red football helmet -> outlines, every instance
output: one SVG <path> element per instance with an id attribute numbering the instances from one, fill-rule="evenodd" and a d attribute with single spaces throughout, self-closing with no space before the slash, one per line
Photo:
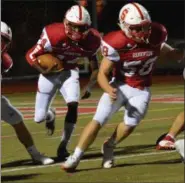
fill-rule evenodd
<path id="1" fill-rule="evenodd" d="M 79 40 L 84 39 L 88 32 L 91 24 L 91 21 L 90 16 L 88 12 L 83 6 L 75 5 L 71 7 L 66 13 L 64 21 L 66 35 L 71 39 L 75 41 L 81 41 Z"/>

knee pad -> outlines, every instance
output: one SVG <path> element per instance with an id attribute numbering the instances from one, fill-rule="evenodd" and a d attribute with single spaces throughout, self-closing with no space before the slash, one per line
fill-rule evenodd
<path id="1" fill-rule="evenodd" d="M 34 120 L 36 123 L 40 123 L 44 121 L 45 121 L 46 117 L 46 111 L 41 109 L 35 112 Z"/>
<path id="2" fill-rule="evenodd" d="M 21 123 L 23 121 L 23 117 L 21 113 L 18 111 L 14 111 L 14 114 L 11 115 L 6 122 L 11 125 L 15 125 Z"/>
<path id="3" fill-rule="evenodd" d="M 23 117 L 20 111 L 15 108 L 6 97 L 2 96 L 1 99 L 1 119 L 11 125 L 14 125 L 19 123 L 23 121 Z"/>
<path id="4" fill-rule="evenodd" d="M 128 119 L 124 120 L 124 123 L 128 126 L 133 126 L 133 127 L 138 125 L 140 123 L 138 121 L 134 119 L 134 120 L 126 118 Z"/>
<path id="5" fill-rule="evenodd" d="M 126 125 L 131 126 L 137 126 L 140 122 L 142 118 L 143 117 L 139 115 L 137 116 L 130 116 L 126 115 L 125 114 L 124 118 L 123 122 L 124 121 Z"/>
<path id="6" fill-rule="evenodd" d="M 76 123 L 77 119 L 78 106 L 78 102 L 71 102 L 66 105 L 68 105 L 68 109 L 67 114 L 65 120 L 66 122 L 71 123 Z"/>

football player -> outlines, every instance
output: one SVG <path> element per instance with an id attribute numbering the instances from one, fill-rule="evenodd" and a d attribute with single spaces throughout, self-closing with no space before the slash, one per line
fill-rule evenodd
<path id="1" fill-rule="evenodd" d="M 41 164 L 46 165 L 54 163 L 54 160 L 48 157 L 44 156 L 39 152 L 35 146 L 32 138 L 31 135 L 25 125 L 23 121 L 23 117 L 21 113 L 15 108 L 5 96 L 1 96 L 1 119 L 9 124 L 13 127 L 20 142 L 23 144 L 30 155 L 33 161 L 33 162 Z M 11 29 L 6 23 L 1 21 L 1 73 L 3 74 L 7 72 L 13 66 L 13 62 L 10 56 L 7 52 L 10 46 L 12 39 L 12 33 Z"/>
<path id="2" fill-rule="evenodd" d="M 77 120 L 77 116 L 78 104 L 80 97 L 79 72 L 78 63 L 81 57 L 85 57 L 89 58 L 92 72 L 88 83 L 84 90 L 82 95 L 82 99 L 90 97 L 91 88 L 95 83 L 97 78 L 98 68 L 98 63 L 96 55 L 100 47 L 101 40 L 99 32 L 91 27 L 91 19 L 89 14 L 87 10 L 82 6 L 74 5 L 66 12 L 65 17 L 63 23 L 54 23 L 44 27 L 42 34 L 36 45 L 27 52 L 26 58 L 30 65 L 31 65 L 37 69 L 41 72 L 38 82 L 38 88 L 36 96 L 35 113 L 34 121 L 38 123 L 46 121 L 46 126 L 49 130 L 52 135 L 55 127 L 55 111 L 50 108 L 50 105 L 54 97 L 57 90 L 61 93 L 66 103 L 68 108 L 67 113 L 65 118 L 64 127 L 63 133 L 61 138 L 61 142 L 58 148 L 57 153 L 58 159 L 61 160 L 68 156 L 69 154 L 66 147 L 69 141 Z M 51 53 L 60 59 L 63 64 L 64 68 L 61 72 L 54 73 L 50 70 L 45 70 L 41 67 L 37 61 L 37 57 L 46 53 Z"/>
<path id="3" fill-rule="evenodd" d="M 93 142 L 102 126 L 111 118 L 111 116 L 123 106 L 125 107 L 125 110 L 122 122 L 118 125 L 110 138 L 106 140 L 102 147 L 103 159 L 102 166 L 105 168 L 110 168 L 114 166 L 114 159 L 113 152 L 116 145 L 129 136 L 134 130 L 146 113 L 151 96 L 150 89 L 153 69 L 157 58 L 160 56 L 164 55 L 172 60 L 180 60 L 184 56 L 182 51 L 173 48 L 166 43 L 167 37 L 167 32 L 165 27 L 161 24 L 152 22 L 148 12 L 141 4 L 132 2 L 134 3 L 129 3 L 122 7 L 119 14 L 119 25 L 121 30 L 111 32 L 103 37 L 101 49 L 104 57 L 101 63 L 98 76 L 98 83 L 105 92 L 100 99 L 97 109 L 92 121 L 84 128 L 77 146 L 74 152 L 65 162 L 61 164 L 61 167 L 67 171 L 72 171 L 77 167 L 84 152 Z M 109 73 L 113 68 L 113 77 L 110 83 L 108 79 Z"/>

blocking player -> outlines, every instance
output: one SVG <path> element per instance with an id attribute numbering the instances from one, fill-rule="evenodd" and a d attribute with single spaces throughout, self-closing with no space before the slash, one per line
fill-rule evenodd
<path id="1" fill-rule="evenodd" d="M 83 6 L 75 5 L 70 8 L 66 13 L 63 23 L 54 23 L 49 25 L 44 28 L 41 36 L 36 45 L 27 52 L 26 58 L 30 65 L 31 65 L 37 69 L 41 72 L 38 82 L 38 88 L 36 96 L 35 111 L 35 115 L 34 120 L 38 123 L 42 122 L 46 120 L 46 127 L 51 131 L 51 135 L 54 131 L 55 123 L 55 113 L 50 107 L 51 102 L 57 90 L 61 93 L 68 107 L 68 110 L 65 119 L 64 128 L 60 144 L 57 151 L 57 155 L 59 160 L 63 159 L 69 155 L 66 148 L 70 138 L 75 126 L 77 119 L 78 101 L 79 103 L 80 93 L 79 76 L 78 61 L 83 57 L 88 57 L 90 61 L 90 64 L 92 71 L 89 81 L 82 96 L 83 99 L 90 97 L 91 88 L 95 83 L 97 77 L 98 69 L 98 64 L 97 60 L 96 55 L 100 47 L 101 40 L 100 35 L 97 30 L 91 28 L 91 20 L 90 16 L 88 12 Z M 38 56 L 48 52 L 53 54 L 59 58 L 63 63 L 65 69 L 60 72 L 56 73 L 52 73 L 52 70 L 45 70 L 38 64 L 37 59 Z"/>
<path id="2" fill-rule="evenodd" d="M 173 48 L 166 43 L 165 42 L 167 38 L 167 32 L 165 27 L 161 24 L 152 22 L 149 13 L 143 6 L 138 3 L 129 3 L 121 8 L 119 15 L 119 25 L 122 30 L 111 32 L 104 36 L 101 49 L 104 56 L 99 70 L 98 79 L 98 83 L 105 92 L 100 99 L 97 109 L 92 121 L 88 123 L 81 135 L 77 146 L 74 152 L 65 162 L 61 164 L 61 167 L 67 171 L 72 171 L 77 167 L 84 152 L 93 142 L 102 126 L 109 120 L 114 113 L 120 109 L 123 105 L 125 109 L 123 120 L 116 128 L 111 137 L 105 141 L 102 148 L 103 158 L 102 166 L 105 168 L 110 168 L 114 166 L 114 158 L 113 153 L 115 146 L 130 135 L 145 115 L 147 111 L 149 102 L 151 97 L 150 90 L 153 69 L 157 58 L 162 55 L 173 60 L 180 60 L 184 56 L 182 51 Z M 108 81 L 108 76 L 112 68 L 113 70 L 113 77 L 111 82 Z"/>
<path id="3" fill-rule="evenodd" d="M 21 113 L 15 108 L 5 96 L 1 96 L 1 119 L 11 125 L 14 129 L 19 140 L 25 147 L 27 151 L 30 155 L 34 163 L 38 163 L 41 164 L 46 165 L 54 163 L 54 160 L 48 157 L 44 156 L 39 152 L 35 146 L 32 138 L 31 135 L 25 125 L 23 121 L 23 117 Z M 11 29 L 6 23 L 1 21 L 1 71 L 2 75 L 7 72 L 13 66 L 13 62 L 10 56 L 7 52 L 11 43 L 12 39 L 12 33 Z"/>

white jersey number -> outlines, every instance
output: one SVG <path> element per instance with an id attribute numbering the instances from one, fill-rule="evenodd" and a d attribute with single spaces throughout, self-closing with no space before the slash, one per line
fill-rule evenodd
<path id="1" fill-rule="evenodd" d="M 124 73 L 125 76 L 130 77 L 134 76 L 135 75 L 137 70 L 137 66 L 138 66 L 143 62 L 139 60 L 140 61 L 124 62 L 123 66 L 124 68 L 124 70 L 126 70 Z M 150 73 L 153 67 L 154 63 L 157 58 L 157 55 L 156 57 L 148 59 L 143 65 L 141 69 L 138 72 L 139 75 L 142 76 L 146 75 Z"/>

